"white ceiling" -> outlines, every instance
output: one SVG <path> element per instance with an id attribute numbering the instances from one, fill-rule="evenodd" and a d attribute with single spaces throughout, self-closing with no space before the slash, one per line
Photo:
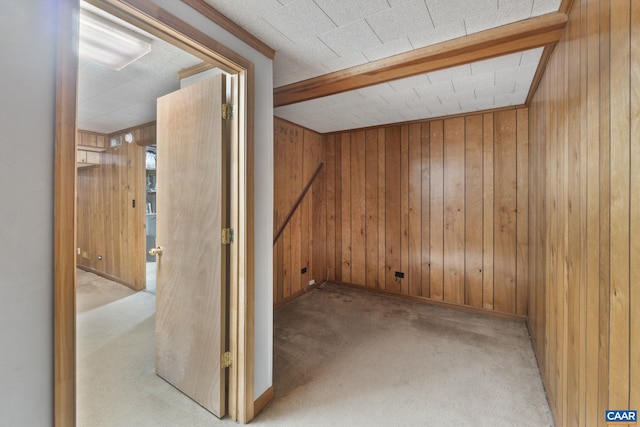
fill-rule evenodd
<path id="1" fill-rule="evenodd" d="M 274 87 L 279 87 L 485 30 L 558 10 L 561 0 L 234 0 L 204 0 L 277 51 L 274 63 Z M 342 130 L 524 104 L 543 49 L 534 50 L 429 73 L 327 97 L 276 108 L 275 115 L 320 132 Z"/>
<path id="2" fill-rule="evenodd" d="M 216 0 L 204 0 L 222 13 L 276 50 L 274 65 L 274 88 L 384 58 L 484 30 L 558 10 L 561 0 Z M 524 103 L 541 55 L 541 48 L 530 51 L 428 73 L 336 95 L 276 108 L 275 115 L 321 132 L 328 132 L 517 105 Z M 179 88 L 176 71 L 202 61 L 146 33 L 152 40 L 152 53 L 118 72 L 87 62 L 81 63 L 79 79 L 79 128 L 107 133 L 155 120 L 155 102 L 158 97 Z"/>
<path id="3" fill-rule="evenodd" d="M 81 61 L 79 68 L 78 83 L 78 129 L 103 133 L 110 133 L 152 121 L 156 119 L 156 99 L 161 96 L 179 89 L 180 83 L 177 74 L 179 70 L 202 62 L 202 60 L 178 48 L 106 14 L 98 9 L 92 7 L 91 11 L 106 16 L 111 20 L 136 31 L 151 39 L 152 48 L 150 53 L 119 71 L 113 70 L 88 61 Z"/>

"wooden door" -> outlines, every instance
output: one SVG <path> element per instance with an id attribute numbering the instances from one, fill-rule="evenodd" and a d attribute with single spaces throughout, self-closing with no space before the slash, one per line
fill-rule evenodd
<path id="1" fill-rule="evenodd" d="M 226 157 L 226 141 L 222 117 L 225 76 L 219 75 L 157 99 L 157 246 L 163 249 L 157 259 L 156 330 L 156 373 L 219 418 L 225 414 L 225 372 L 221 365 L 221 356 L 225 349 L 225 310 L 227 274 L 225 251 L 221 242 L 221 230 L 227 224 Z"/>

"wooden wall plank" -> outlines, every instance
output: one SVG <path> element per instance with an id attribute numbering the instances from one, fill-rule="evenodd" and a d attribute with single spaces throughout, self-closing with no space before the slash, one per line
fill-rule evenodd
<path id="1" fill-rule="evenodd" d="M 629 198 L 630 178 L 630 85 L 630 0 L 611 1 L 611 45 L 616 48 L 611 50 L 611 78 L 610 82 L 611 114 L 611 237 L 610 260 L 611 264 L 610 327 L 613 332 L 610 336 L 609 371 L 609 403 L 612 408 L 626 408 L 629 404 L 629 290 L 630 268 L 629 262 L 630 202 Z"/>
<path id="2" fill-rule="evenodd" d="M 631 127 L 630 131 L 631 151 L 630 217 L 630 234 L 631 238 L 630 257 L 630 299 L 629 303 L 630 309 L 630 379 L 629 408 L 640 408 L 640 311 L 637 307 L 640 307 L 640 143 L 640 10 L 640 6 L 637 1 L 631 3 L 631 56 L 630 60 L 631 80 L 630 84 L 631 92 Z"/>
<path id="3" fill-rule="evenodd" d="M 365 150 L 365 131 L 358 131 L 351 134 L 350 153 L 350 158 L 351 162 L 350 171 L 351 210 L 350 214 L 351 222 L 351 283 L 365 285 L 366 281 L 366 255 L 365 222 L 366 206 L 365 181 L 366 177 Z"/>
<path id="4" fill-rule="evenodd" d="M 460 304 L 464 304 L 464 223 L 465 207 L 464 174 L 465 168 L 464 164 L 465 142 L 465 121 L 464 117 L 444 120 L 444 301 Z"/>
<path id="5" fill-rule="evenodd" d="M 640 8 L 632 1 L 576 0 L 569 12 L 569 22 L 560 42 L 551 55 L 548 66 L 532 99 L 529 122 L 530 159 L 529 237 L 529 324 L 556 425 L 560 427 L 606 425 L 603 415 L 606 409 L 636 409 L 638 405 L 638 376 L 637 323 L 634 297 L 639 283 L 636 235 L 640 221 L 638 205 L 638 146 L 637 141 L 639 87 L 638 82 L 638 29 L 640 25 Z M 541 295 L 546 303 L 543 311 L 537 308 Z"/>
<path id="6" fill-rule="evenodd" d="M 335 229 L 336 225 L 335 210 L 336 195 L 335 180 L 335 142 L 333 138 L 330 144 L 325 143 L 325 137 L 317 133 L 281 119 L 274 118 L 275 167 L 277 171 L 274 180 L 274 193 L 278 194 L 274 209 L 274 219 L 278 220 L 275 212 L 279 212 L 282 223 L 293 209 L 294 210 L 280 237 L 274 243 L 274 289 L 274 305 L 279 305 L 296 297 L 306 290 L 311 279 L 318 283 L 324 281 L 329 273 L 335 275 Z M 324 164 L 312 182 L 314 174 L 322 163 Z M 334 238 L 328 239 L 327 233 L 334 233 Z M 328 268 L 328 258 L 331 258 L 331 269 Z M 327 154 L 327 145 L 331 145 L 331 151 Z M 309 188 L 301 199 L 303 190 Z M 306 266 L 306 273 L 301 272 Z M 300 199 L 299 205 L 294 204 Z"/>
<path id="7" fill-rule="evenodd" d="M 444 296 L 444 180 L 444 130 L 442 121 L 433 121 L 430 126 L 430 185 L 430 243 L 430 298 L 438 300 L 442 300 Z"/>
<path id="8" fill-rule="evenodd" d="M 388 291 L 401 293 L 402 289 L 401 284 L 395 277 L 395 273 L 401 271 L 401 196 L 400 192 L 401 188 L 401 126 L 386 127 L 385 144 L 386 153 L 385 160 L 385 194 L 386 200 L 385 204 L 386 232 L 385 240 L 386 250 L 386 268 L 385 289 Z"/>
<path id="9" fill-rule="evenodd" d="M 494 113 L 495 148 L 494 157 L 495 163 L 494 224 L 494 310 L 514 313 L 516 301 L 516 265 L 515 258 L 510 254 L 516 254 L 516 172 L 512 165 L 516 162 L 516 129 L 515 110 L 509 110 Z"/>
<path id="10" fill-rule="evenodd" d="M 428 298 L 430 294 L 430 221 L 430 126 L 428 122 L 421 123 L 421 183 L 422 187 L 421 204 L 421 222 L 422 220 L 421 229 L 421 278 L 422 288 L 421 295 Z"/>
<path id="11" fill-rule="evenodd" d="M 303 266 L 302 262 L 303 262 L 301 250 L 302 246 L 302 210 L 298 208 L 292 216 L 289 224 L 291 243 L 291 288 L 290 290 L 292 295 L 296 294 L 302 289 L 301 278 L 302 274 L 301 269 Z"/>
<path id="12" fill-rule="evenodd" d="M 342 256 L 343 236 L 342 232 L 343 220 L 342 193 L 342 138 L 340 134 L 336 134 L 335 139 L 335 187 L 336 193 L 335 202 L 336 208 L 335 212 L 336 222 L 335 226 L 336 228 L 335 240 L 336 238 L 335 249 L 335 281 L 343 281 L 342 270 Z"/>
<path id="13" fill-rule="evenodd" d="M 365 142 L 365 216 L 366 275 L 365 286 L 379 289 L 379 282 L 378 278 L 379 270 L 379 247 L 378 234 L 379 236 L 378 219 L 379 215 L 378 198 L 379 194 L 378 187 L 378 133 L 376 129 L 366 130 Z"/>
<path id="14" fill-rule="evenodd" d="M 351 136 L 349 132 L 341 133 L 341 185 L 342 239 L 341 252 L 342 256 L 341 267 L 342 272 L 341 276 L 343 282 L 352 282 L 351 271 L 352 224 L 351 217 Z"/>
<path id="15" fill-rule="evenodd" d="M 464 212 L 465 216 L 464 279 L 464 304 L 479 307 L 483 307 L 483 259 L 482 255 L 483 243 L 483 122 L 482 115 L 466 116 L 465 123 L 465 208 Z"/>
<path id="16" fill-rule="evenodd" d="M 408 157 L 407 161 L 408 171 L 407 177 L 408 181 L 407 195 L 408 207 L 408 251 L 407 256 L 408 288 L 408 294 L 421 297 L 423 288 L 422 281 L 422 198 L 423 193 L 422 186 L 422 125 L 419 123 L 415 123 L 408 126 Z"/>
<path id="17" fill-rule="evenodd" d="M 493 309 L 494 272 L 493 261 L 494 227 L 494 124 L 493 113 L 483 114 L 483 307 L 486 309 Z"/>
<path id="18" fill-rule="evenodd" d="M 336 266 L 336 183 L 335 179 L 336 169 L 335 144 L 335 135 L 328 135 L 325 140 L 326 142 L 326 201 L 327 223 L 327 237 L 326 241 L 327 249 L 326 253 L 327 261 L 327 276 L 328 280 L 336 280 L 335 272 Z"/>
<path id="19" fill-rule="evenodd" d="M 377 288 L 386 289 L 386 132 L 384 128 L 377 129 L 378 153 L 378 284 Z"/>
<path id="20" fill-rule="evenodd" d="M 409 132 L 408 125 L 402 125 L 400 128 L 400 158 L 401 162 L 400 169 L 400 270 L 405 274 L 404 279 L 399 280 L 402 294 L 409 294 L 410 285 L 409 262 L 409 170 Z"/>
<path id="21" fill-rule="evenodd" d="M 529 240 L 528 233 L 529 209 L 528 202 L 529 196 L 528 167 L 529 163 L 528 156 L 529 147 L 528 140 L 528 131 L 529 113 L 527 109 L 519 109 L 517 112 L 517 141 L 516 154 L 517 162 L 516 166 L 517 180 L 517 186 L 516 190 L 517 194 L 516 207 L 517 211 L 516 220 L 517 251 L 516 266 L 517 270 L 516 287 L 516 314 L 527 316 L 528 286 L 528 252 Z"/>

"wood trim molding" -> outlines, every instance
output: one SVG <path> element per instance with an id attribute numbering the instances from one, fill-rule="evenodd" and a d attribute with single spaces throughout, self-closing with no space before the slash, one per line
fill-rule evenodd
<path id="1" fill-rule="evenodd" d="M 87 0 L 92 4 L 142 29 L 199 57 L 232 74 L 237 74 L 240 80 L 239 113 L 242 117 L 240 125 L 239 168 L 239 208 L 245 238 L 238 242 L 238 295 L 237 312 L 237 336 L 229 339 L 240 340 L 238 362 L 233 365 L 229 375 L 237 378 L 237 389 L 229 392 L 230 405 L 238 409 L 229 417 L 247 424 L 254 416 L 253 382 L 254 338 L 254 259 L 253 208 L 254 190 L 253 183 L 254 153 L 254 64 L 248 60 L 149 0 Z M 77 0 L 59 0 L 58 25 L 59 30 L 57 76 L 56 119 L 54 238 L 54 415 L 56 427 L 75 427 L 76 398 L 75 391 L 75 178 L 76 169 L 75 146 L 76 123 L 78 4 Z"/>
<path id="2" fill-rule="evenodd" d="M 254 405 L 254 415 L 256 415 L 273 399 L 274 395 L 274 389 L 272 385 L 259 397 L 255 400 Z"/>
<path id="3" fill-rule="evenodd" d="M 552 53 L 555 48 L 555 44 L 545 46 L 542 54 L 535 74 L 532 81 L 525 103 L 526 106 L 530 106 L 533 98 L 537 90 L 541 80 L 543 76 Z"/>
<path id="4" fill-rule="evenodd" d="M 571 9 L 572 5 L 573 7 L 574 0 L 562 0 L 560 5 L 559 8 L 559 12 L 562 13 L 569 15 L 568 14 Z"/>
<path id="5" fill-rule="evenodd" d="M 271 59 L 275 59 L 275 50 L 259 39 L 235 23 L 203 0 L 181 0 L 186 4 L 190 6 L 213 22 L 217 24 L 224 29 L 267 57 Z"/>
<path id="6" fill-rule="evenodd" d="M 76 110 L 77 106 L 76 89 L 78 62 L 75 46 L 77 46 L 79 26 L 77 18 L 79 11 L 79 4 L 77 0 L 59 0 L 57 12 L 57 32 L 56 99 L 54 169 L 54 272 L 54 426 L 59 427 L 75 426 L 76 417 L 76 398 L 75 297 L 75 242 L 76 206 L 75 202 L 76 182 Z"/>
<path id="7" fill-rule="evenodd" d="M 190 77 L 211 69 L 215 68 L 214 65 L 204 62 L 182 69 L 178 71 L 178 79 L 182 80 L 182 79 Z"/>
<path id="8" fill-rule="evenodd" d="M 319 174 L 324 165 L 324 162 L 321 162 L 317 168 L 309 181 L 305 186 L 300 194 L 294 203 L 288 214 L 286 215 L 284 220 L 276 232 L 274 236 L 273 243 L 275 245 L 278 239 L 293 215 L 303 200 L 315 180 Z"/>
<path id="9" fill-rule="evenodd" d="M 424 73 L 491 58 L 555 43 L 560 39 L 567 21 L 567 14 L 555 12 L 462 37 L 354 67 L 274 89 L 274 107 L 287 105 L 353 90 Z"/>

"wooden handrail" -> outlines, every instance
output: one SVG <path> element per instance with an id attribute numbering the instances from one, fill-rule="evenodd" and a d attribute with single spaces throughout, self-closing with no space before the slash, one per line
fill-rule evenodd
<path id="1" fill-rule="evenodd" d="M 308 191 L 319 174 L 319 173 L 324 165 L 323 161 L 317 168 L 313 175 L 309 181 L 305 186 L 302 192 L 295 202 L 293 206 L 282 224 L 278 229 L 273 240 L 273 244 L 275 244 L 293 215 L 305 196 Z"/>

